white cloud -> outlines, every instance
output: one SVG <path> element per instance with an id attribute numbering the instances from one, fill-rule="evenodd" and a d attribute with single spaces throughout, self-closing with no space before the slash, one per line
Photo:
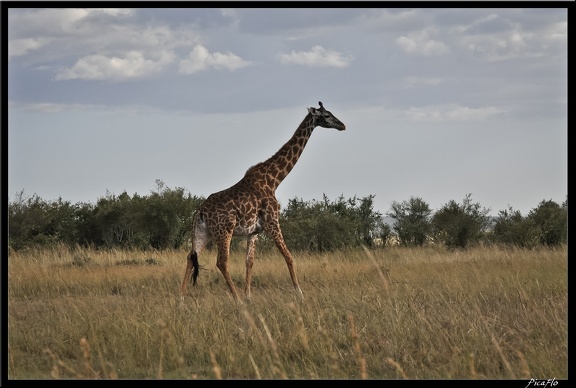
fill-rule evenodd
<path id="1" fill-rule="evenodd" d="M 432 31 L 428 29 L 419 31 L 412 32 L 406 36 L 402 36 L 396 39 L 396 43 L 405 51 L 411 54 L 415 54 L 428 56 L 445 54 L 451 50 L 442 42 L 435 40 L 431 38 Z"/>
<path id="2" fill-rule="evenodd" d="M 541 30 L 527 31 L 518 23 L 510 23 L 509 28 L 500 32 L 470 35 L 462 35 L 459 39 L 461 45 L 473 53 L 489 61 L 499 61 L 520 58 L 538 58 L 546 56 L 549 58 L 555 54 L 563 56 L 566 50 L 567 36 L 567 23 L 562 22 L 544 26 Z"/>
<path id="3" fill-rule="evenodd" d="M 497 14 L 489 14 L 489 15 L 481 17 L 475 20 L 469 24 L 467 25 L 459 25 L 454 29 L 454 33 L 461 34 L 469 31 L 471 28 L 476 27 L 483 24 L 491 22 L 499 18 Z"/>
<path id="4" fill-rule="evenodd" d="M 463 37 L 462 41 L 466 45 L 467 49 L 478 55 L 479 55 L 490 61 L 496 61 L 510 59 L 523 56 L 532 56 L 535 54 L 530 54 L 526 44 L 526 39 L 530 39 L 528 35 L 524 35 L 518 31 L 510 33 L 495 35 L 480 35 Z"/>
<path id="5" fill-rule="evenodd" d="M 155 73 L 161 70 L 164 66 L 172 61 L 173 56 L 170 52 L 166 52 L 159 58 L 155 60 L 145 58 L 141 52 L 135 51 L 130 51 L 124 57 L 97 55 L 90 55 L 79 59 L 73 67 L 60 71 L 56 76 L 56 80 L 82 79 L 95 80 L 117 80 L 141 77 Z"/>
<path id="6" fill-rule="evenodd" d="M 139 24 L 130 17 L 135 14 L 133 9 L 42 9 L 11 12 L 9 30 L 9 59 L 26 56 L 26 62 L 40 70 L 50 70 L 59 69 L 54 76 L 56 80 L 75 79 L 116 79 L 142 77 L 156 73 L 172 62 L 180 49 L 188 50 L 200 41 L 200 37 L 193 26 L 180 26 L 176 28 L 158 23 Z M 74 65 L 70 67 L 72 57 Z"/>
<path id="7" fill-rule="evenodd" d="M 188 57 L 189 58 L 180 61 L 179 72 L 186 74 L 190 74 L 210 68 L 225 69 L 232 71 L 244 67 L 249 66 L 251 62 L 247 61 L 232 53 L 223 54 L 218 52 L 210 53 L 203 45 L 196 45 Z"/>
<path id="8" fill-rule="evenodd" d="M 346 57 L 336 51 L 326 49 L 321 46 L 317 45 L 312 47 L 310 51 L 304 52 L 305 51 L 297 52 L 293 51 L 289 54 L 282 54 L 279 56 L 280 62 L 287 64 L 295 64 L 316 67 L 334 67 L 343 68 L 348 66 L 353 59 L 353 56 Z"/>
<path id="9" fill-rule="evenodd" d="M 52 103 L 48 102 L 38 103 L 17 103 L 11 101 L 8 108 L 28 112 L 55 113 L 78 111 L 93 111 L 97 109 L 103 110 L 105 109 L 109 110 L 109 108 L 102 106 L 90 104 L 72 104 Z"/>
<path id="10" fill-rule="evenodd" d="M 403 116 L 416 121 L 444 122 L 451 121 L 481 121 L 506 112 L 505 110 L 492 106 L 476 108 L 471 108 L 454 104 L 447 105 L 422 107 L 412 107 L 406 110 L 402 114 Z"/>
<path id="11" fill-rule="evenodd" d="M 25 38 L 21 39 L 13 39 L 8 42 L 8 58 L 24 55 L 32 51 L 40 48 L 51 41 L 51 39 L 43 38 Z"/>
<path id="12" fill-rule="evenodd" d="M 133 15 L 134 11 L 128 8 L 116 9 L 90 8 L 92 9 L 74 8 L 46 8 L 42 9 L 34 9 L 26 10 L 22 9 L 11 11 L 9 15 L 10 27 L 10 32 L 15 36 L 26 34 L 39 34 L 54 36 L 62 36 L 62 34 L 70 33 L 79 34 L 87 27 L 91 28 L 93 25 L 87 22 L 87 17 L 94 15 L 105 15 L 113 17 L 129 16 Z"/>
<path id="13" fill-rule="evenodd" d="M 362 24 L 372 30 L 394 30 L 406 28 L 411 25 L 415 25 L 417 23 L 421 23 L 422 17 L 417 10 L 403 10 L 399 9 L 392 11 L 385 9 L 378 9 L 376 10 L 369 10 L 366 14 L 361 16 L 360 20 Z"/>
<path id="14" fill-rule="evenodd" d="M 563 42 L 567 40 L 567 22 L 559 22 L 551 25 L 546 29 L 543 35 L 545 39 L 554 41 L 558 40 Z"/>
<path id="15" fill-rule="evenodd" d="M 491 117 L 496 115 L 504 113 L 504 110 L 492 106 L 477 108 L 471 108 L 463 106 L 456 106 L 452 108 L 445 111 L 445 115 L 448 120 L 453 121 L 470 121 L 483 120 Z"/>

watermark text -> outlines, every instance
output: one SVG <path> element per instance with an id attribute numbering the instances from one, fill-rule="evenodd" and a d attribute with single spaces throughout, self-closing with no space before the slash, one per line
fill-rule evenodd
<path id="1" fill-rule="evenodd" d="M 532 378 L 528 383 L 525 388 L 534 387 L 542 388 L 555 387 L 558 383 L 558 381 L 554 378 L 545 380 L 541 380 Z"/>

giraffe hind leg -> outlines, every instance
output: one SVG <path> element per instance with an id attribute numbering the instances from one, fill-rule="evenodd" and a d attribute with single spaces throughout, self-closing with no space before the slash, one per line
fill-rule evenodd
<path id="1" fill-rule="evenodd" d="M 230 274 L 228 270 L 228 258 L 229 254 L 230 242 L 232 234 L 230 233 L 225 236 L 219 240 L 218 245 L 218 253 L 216 266 L 220 271 L 224 277 L 227 284 L 233 296 L 236 300 L 240 301 L 236 288 L 231 278 Z"/>

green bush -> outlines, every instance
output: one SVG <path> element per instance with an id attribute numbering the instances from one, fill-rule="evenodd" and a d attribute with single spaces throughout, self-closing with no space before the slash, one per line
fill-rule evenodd
<path id="1" fill-rule="evenodd" d="M 393 227 L 401 244 L 405 246 L 423 246 L 431 232 L 432 226 L 430 219 L 432 211 L 427 203 L 418 197 L 412 197 L 407 201 L 401 203 L 394 201 L 391 206 L 391 212 L 387 214 L 394 219 L 395 223 Z"/>
<path id="2" fill-rule="evenodd" d="M 437 211 L 432 218 L 432 223 L 437 235 L 442 236 L 443 242 L 450 248 L 465 248 L 472 244 L 477 243 L 484 235 L 490 225 L 490 217 L 488 216 L 490 209 L 482 208 L 479 203 L 473 203 L 471 199 L 471 194 L 467 194 L 461 205 L 451 200 Z"/>

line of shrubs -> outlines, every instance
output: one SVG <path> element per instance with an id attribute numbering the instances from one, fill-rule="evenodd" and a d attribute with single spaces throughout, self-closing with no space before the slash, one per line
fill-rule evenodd
<path id="1" fill-rule="evenodd" d="M 435 212 L 418 196 L 402 202 L 392 202 L 390 211 L 386 215 L 393 223 L 385 222 L 383 215 L 372 207 L 374 196 L 330 199 L 325 196 L 320 200 L 305 201 L 299 198 L 290 199 L 282 211 L 280 220 L 286 242 L 292 250 L 326 251 L 362 246 L 377 247 L 393 243 L 406 246 L 421 246 L 429 244 L 441 244 L 455 248 L 463 248 L 480 243 L 510 244 L 530 248 L 540 245 L 555 246 L 567 243 L 567 200 L 560 205 L 551 200 L 544 200 L 525 217 L 511 207 L 498 213 L 498 217 L 489 217 L 489 211 L 473 201 L 468 193 L 461 203 L 451 200 Z M 128 195 L 125 191 L 118 196 L 108 192 L 95 203 L 73 203 L 60 199 L 47 202 L 36 195 L 27 196 L 21 190 L 8 205 L 8 246 L 15 250 L 33 246 L 47 246 L 59 244 L 100 248 L 160 249 L 184 247 L 190 244 L 192 214 L 205 198 L 193 195 L 182 188 L 168 188 L 158 179 L 156 189 L 148 195 Z M 262 234 L 259 244 L 260 249 L 272 248 L 273 244 Z M 231 249 L 243 249 L 243 239 L 234 239 Z"/>

